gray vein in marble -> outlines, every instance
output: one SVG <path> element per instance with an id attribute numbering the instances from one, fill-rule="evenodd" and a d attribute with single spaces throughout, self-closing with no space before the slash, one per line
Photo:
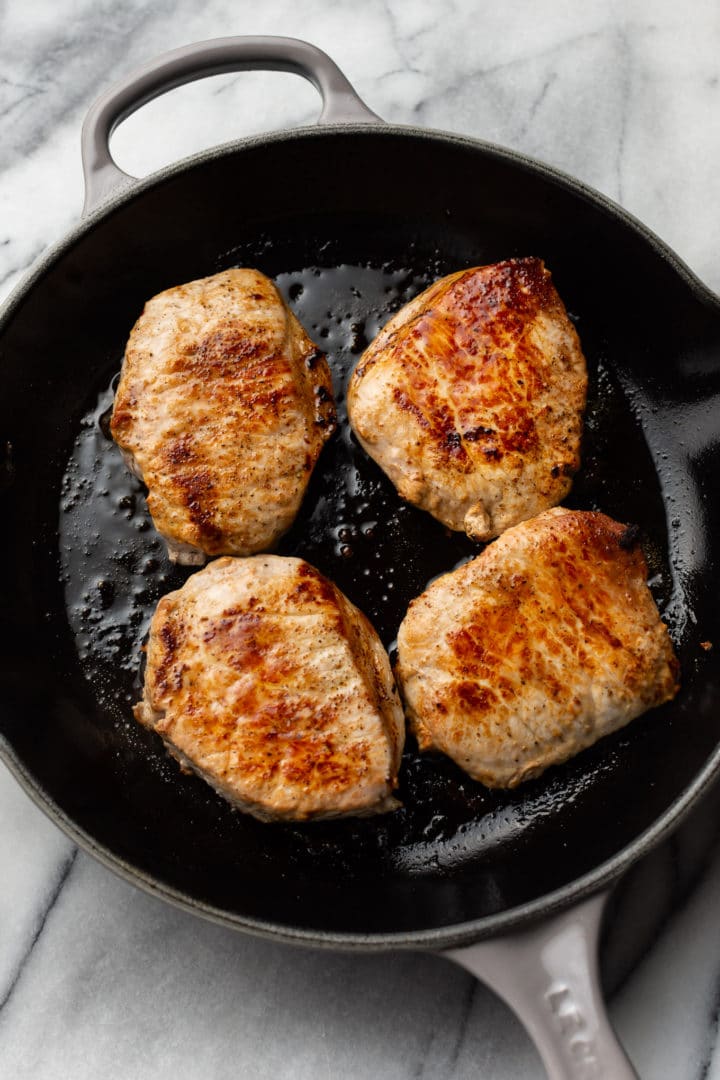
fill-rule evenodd
<path id="1" fill-rule="evenodd" d="M 51 890 L 44 907 L 39 913 L 33 934 L 24 951 L 5 991 L 0 999 L 0 1023 L 2 1012 L 10 1001 L 21 979 L 27 964 L 45 929 L 48 919 L 56 904 L 73 868 L 79 850 L 75 847 L 71 852 L 60 864 L 55 882 L 52 885 Z"/>
<path id="2" fill-rule="evenodd" d="M 409 54 L 412 50 L 407 47 L 412 45 L 419 35 L 425 31 L 425 26 L 418 27 L 411 33 L 401 32 L 399 18 L 393 9 L 391 0 L 380 0 L 381 7 L 388 21 L 388 28 L 393 45 L 400 60 L 404 62 L 402 67 L 395 69 L 404 72 L 410 71 L 419 74 L 424 73 L 425 69 L 412 60 Z M 385 76 L 393 74 L 393 71 L 384 72 Z M 447 16 L 448 0 L 446 0 L 445 7 Z"/>
<path id="3" fill-rule="evenodd" d="M 548 75 L 535 99 L 531 104 L 526 118 L 519 131 L 521 137 L 526 134 L 536 114 L 543 103 L 551 87 L 556 81 L 559 76 L 554 72 Z"/>
<path id="4" fill-rule="evenodd" d="M 6 78 L 0 78 L 0 113 L 0 120 L 8 117 L 10 113 L 20 105 L 25 103 L 28 99 L 43 93 L 42 88 L 29 84 L 14 82 Z M 22 91 L 24 92 L 9 101 L 5 88 L 9 88 Z"/>
<path id="5" fill-rule="evenodd" d="M 18 157 L 32 153 L 64 119 L 66 115 L 108 86 L 112 78 L 111 73 L 121 67 L 133 42 L 142 37 L 146 24 L 172 12 L 174 6 L 171 0 L 156 0 L 151 10 L 135 4 L 119 5 L 111 0 L 102 4 L 92 3 L 93 19 L 85 17 L 87 12 L 78 13 L 78 23 L 82 30 L 71 35 L 65 19 L 51 26 L 49 32 L 40 31 L 34 36 L 19 43 L 11 33 L 6 34 L 0 47 L 0 64 L 7 70 L 12 69 L 14 57 L 20 52 L 36 79 L 25 95 L 11 104 L 10 108 L 26 103 L 29 97 L 42 96 L 42 111 L 35 108 L 27 115 L 27 121 L 10 124 L 0 145 L 0 168 L 13 164 Z M 57 94 L 57 68 L 63 68 L 63 91 Z M 27 84 L 6 78 L 5 85 L 23 87 Z M 65 73 L 66 69 L 73 73 L 70 79 Z"/>
<path id="6" fill-rule="evenodd" d="M 484 63 L 478 66 L 477 70 L 471 72 L 463 71 L 457 73 L 455 78 L 442 80 L 436 75 L 431 93 L 418 101 L 413 110 L 414 114 L 421 119 L 426 115 L 429 103 L 435 108 L 439 102 L 452 100 L 461 90 L 473 97 L 482 92 L 483 87 L 494 75 L 507 72 L 519 67 L 525 67 L 540 60 L 554 58 L 582 42 L 596 40 L 604 33 L 601 29 L 569 36 L 560 42 L 532 50 L 510 58 L 493 63 Z M 536 112 L 556 74 L 552 73 L 544 81 L 532 112 Z M 521 129 L 521 135 L 529 127 L 527 120 Z"/>
<path id="7" fill-rule="evenodd" d="M 704 1041 L 704 1046 L 701 1051 L 702 1057 L 700 1067 L 697 1076 L 697 1080 L 708 1080 L 713 1063 L 714 1052 L 717 1046 L 720 1020 L 720 979 L 716 984 Z"/>
<path id="8" fill-rule="evenodd" d="M 465 1044 L 469 1021 L 473 1012 L 480 983 L 475 979 L 471 977 L 468 981 L 461 1007 L 458 1011 L 457 1027 L 455 1039 L 448 1062 L 448 1066 L 454 1073 L 459 1061 Z"/>

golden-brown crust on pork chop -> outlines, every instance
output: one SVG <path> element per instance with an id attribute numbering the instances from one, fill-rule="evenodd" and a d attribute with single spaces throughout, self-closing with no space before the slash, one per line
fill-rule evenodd
<path id="1" fill-rule="evenodd" d="M 294 521 L 319 453 L 336 424 L 329 366 L 285 304 L 272 281 L 254 269 L 234 269 L 166 290 L 149 300 L 129 337 L 110 427 L 130 466 L 148 486 L 148 506 L 157 530 L 167 539 L 171 559 L 200 565 L 208 554 L 249 554 L 270 548 Z"/>
<path id="2" fill-rule="evenodd" d="M 386 653 L 367 618 L 325 577 L 301 559 L 257 555 L 251 558 L 222 558 L 190 577 L 182 589 L 161 599 L 151 625 L 143 699 L 135 708 L 136 719 L 160 734 L 171 754 L 193 769 L 236 806 L 263 820 L 301 820 L 385 812 L 399 805 L 393 796 L 404 740 L 404 717 Z"/>
<path id="3" fill-rule="evenodd" d="M 678 690 L 678 666 L 671 641 L 648 588 L 645 560 L 631 530 L 601 513 L 554 508 L 507 531 L 472 561 L 439 579 L 411 604 L 399 631 L 397 673 L 409 720 L 422 749 L 437 749 L 449 755 L 475 779 L 490 787 L 512 787 L 563 761 L 649 709 L 671 699 Z"/>
<path id="4" fill-rule="evenodd" d="M 383 468 L 404 498 L 431 513 L 447 526 L 483 541 L 561 501 L 570 489 L 572 477 L 577 470 L 587 386 L 586 364 L 575 329 L 541 259 L 525 258 L 460 271 L 443 278 L 402 308 L 386 325 L 360 359 L 349 385 L 348 408 L 351 424 L 365 450 Z"/>

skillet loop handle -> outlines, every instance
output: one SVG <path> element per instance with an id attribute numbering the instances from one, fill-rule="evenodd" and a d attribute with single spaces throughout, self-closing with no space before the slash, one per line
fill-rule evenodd
<path id="1" fill-rule="evenodd" d="M 502 997 L 522 1021 L 539 1052 L 550 1080 L 638 1080 L 637 1074 L 611 1028 L 604 1006 L 598 972 L 598 939 L 608 893 L 601 893 L 558 915 L 511 936 L 483 941 L 471 946 L 449 951 L 446 955 L 486 983 Z"/>
<path id="2" fill-rule="evenodd" d="M 335 124 L 348 122 L 372 124 L 382 123 L 381 119 L 364 104 L 344 75 L 328 55 L 309 43 L 293 38 L 255 36 L 219 38 L 176 49 L 152 60 L 112 87 L 95 102 L 87 114 L 82 131 L 82 155 L 85 186 L 84 216 L 115 191 L 132 183 L 136 179 L 120 169 L 111 156 L 109 142 L 114 129 L 138 108 L 165 92 L 202 77 L 237 71 L 254 70 L 284 71 L 301 75 L 313 83 L 324 101 L 319 123 Z"/>

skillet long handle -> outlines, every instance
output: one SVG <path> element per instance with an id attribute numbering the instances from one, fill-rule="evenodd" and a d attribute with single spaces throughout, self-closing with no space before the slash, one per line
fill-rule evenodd
<path id="1" fill-rule="evenodd" d="M 332 124 L 348 122 L 374 124 L 383 122 L 363 102 L 347 79 L 328 55 L 309 43 L 293 38 L 255 36 L 218 38 L 176 49 L 152 60 L 113 86 L 91 106 L 84 123 L 82 133 L 82 155 L 85 186 L 83 217 L 116 190 L 133 182 L 135 178 L 124 172 L 115 163 L 109 150 L 109 141 L 113 131 L 122 121 L 147 102 L 172 89 L 202 77 L 243 70 L 262 70 L 285 71 L 301 75 L 313 83 L 324 101 L 318 122 Z"/>
<path id="2" fill-rule="evenodd" d="M 560 914 L 512 936 L 492 939 L 445 953 L 451 958 L 493 988 L 517 1014 L 535 1043 L 551 1080 L 637 1080 L 637 1074 L 611 1028 L 605 1009 L 599 982 L 597 953 L 600 928 L 608 893 L 601 893 Z"/>

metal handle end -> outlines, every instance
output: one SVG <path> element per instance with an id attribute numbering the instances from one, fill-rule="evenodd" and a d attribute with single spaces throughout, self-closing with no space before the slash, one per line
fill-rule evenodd
<path id="1" fill-rule="evenodd" d="M 601 893 L 567 911 L 511 936 L 484 941 L 445 954 L 493 988 L 517 1014 L 535 1043 L 551 1080 L 637 1080 L 637 1074 L 612 1030 L 606 1013 L 600 986 L 597 956 L 599 934 L 608 893 Z"/>

